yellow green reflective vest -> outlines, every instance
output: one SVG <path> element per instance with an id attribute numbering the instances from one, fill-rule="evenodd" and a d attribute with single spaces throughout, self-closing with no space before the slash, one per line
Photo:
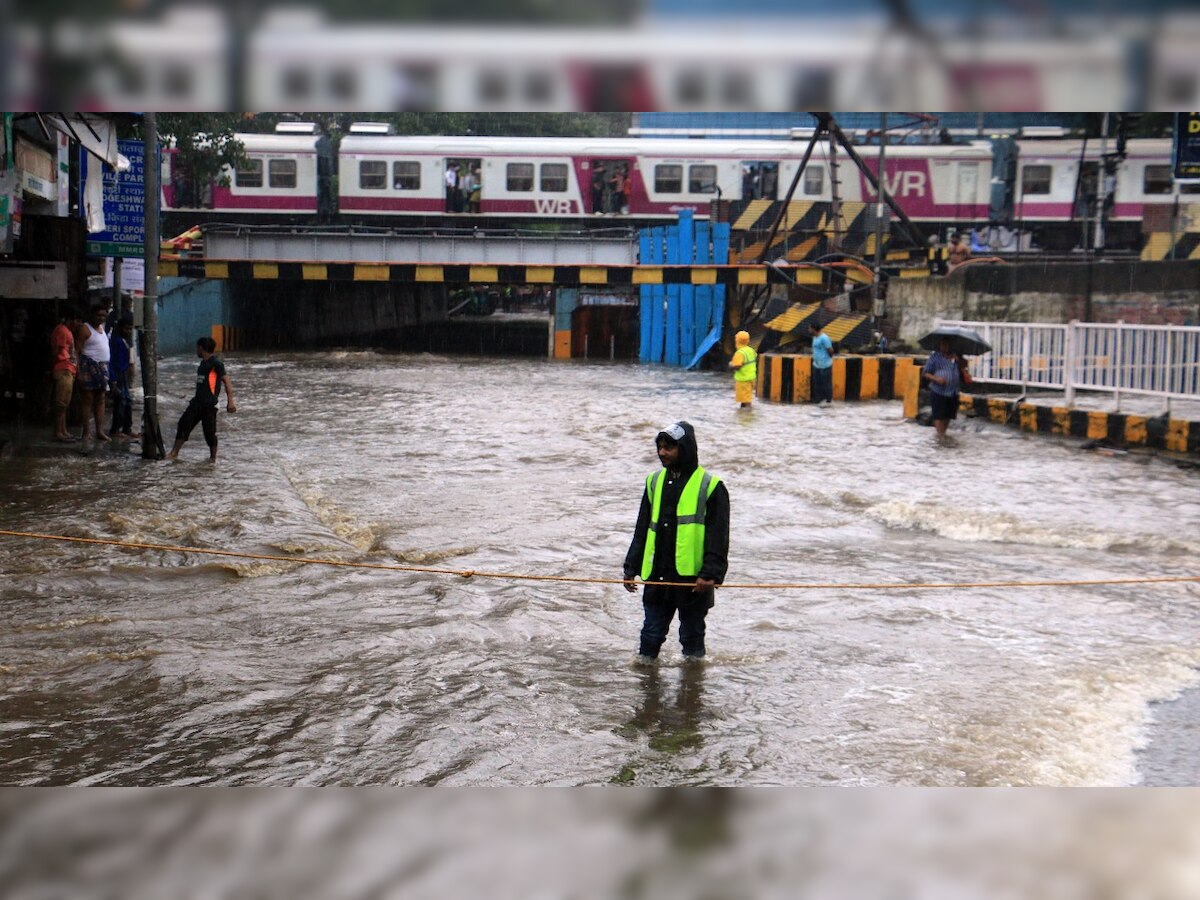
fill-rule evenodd
<path id="1" fill-rule="evenodd" d="M 735 382 L 756 381 L 757 377 L 757 354 L 755 350 L 749 346 L 738 348 L 737 352 L 741 353 L 745 362 L 738 368 L 734 372 L 734 376 Z"/>
<path id="2" fill-rule="evenodd" d="M 708 473 L 701 467 L 697 467 L 688 480 L 678 501 L 675 568 L 680 576 L 694 576 L 698 574 L 703 561 L 705 532 L 705 514 L 707 500 L 720 482 L 719 478 Z M 647 477 L 646 488 L 651 505 L 651 514 L 641 573 L 642 581 L 648 580 L 652 571 L 661 506 L 661 487 L 666 474 L 666 469 L 661 469 Z"/>

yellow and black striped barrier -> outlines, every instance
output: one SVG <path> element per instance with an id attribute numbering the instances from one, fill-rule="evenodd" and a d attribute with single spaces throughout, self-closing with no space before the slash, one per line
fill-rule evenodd
<path id="1" fill-rule="evenodd" d="M 777 284 L 820 284 L 826 275 L 821 268 L 800 266 L 783 269 L 768 265 L 490 265 L 271 261 L 192 259 L 160 259 L 158 275 L 165 277 L 228 280 L 477 284 L 549 285 L 570 287 L 584 285 L 636 286 L 645 285 L 718 285 L 735 286 Z"/>
<path id="2" fill-rule="evenodd" d="M 924 359 L 886 355 L 839 355 L 833 358 L 833 394 L 835 400 L 843 401 L 903 399 L 910 370 L 924 363 Z M 812 356 L 807 354 L 772 353 L 761 354 L 758 367 L 759 375 L 757 394 L 762 399 L 786 403 L 802 403 L 811 401 L 811 382 Z"/>
<path id="3" fill-rule="evenodd" d="M 1023 431 L 1069 436 L 1106 442 L 1114 447 L 1139 446 L 1185 454 L 1200 454 L 1200 422 L 1171 418 L 1167 416 L 1149 417 L 1132 414 L 1074 409 L 978 395 L 961 394 L 960 410 L 994 422 L 1017 425 Z"/>

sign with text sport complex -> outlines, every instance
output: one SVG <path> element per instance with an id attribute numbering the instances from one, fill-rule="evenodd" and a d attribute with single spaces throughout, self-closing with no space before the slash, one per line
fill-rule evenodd
<path id="1" fill-rule="evenodd" d="M 1200 180 L 1200 112 L 1181 112 L 1176 114 L 1174 150 L 1174 168 L 1173 175 L 1176 180 Z"/>
<path id="2" fill-rule="evenodd" d="M 118 174 L 106 165 L 103 174 L 104 213 L 106 230 L 87 236 L 86 253 L 91 256 L 134 258 L 144 258 L 145 225 L 144 220 L 144 150 L 142 141 L 130 140 L 118 140 L 118 151 L 130 160 L 131 168 L 126 172 Z M 90 166 L 103 166 L 99 160 L 81 148 L 81 182 L 85 181 Z"/>

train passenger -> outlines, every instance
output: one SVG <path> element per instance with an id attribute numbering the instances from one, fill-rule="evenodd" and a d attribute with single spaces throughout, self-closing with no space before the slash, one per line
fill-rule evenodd
<path id="1" fill-rule="evenodd" d="M 458 166 L 454 162 L 447 165 L 445 176 L 446 212 L 458 212 Z"/>
<path id="2" fill-rule="evenodd" d="M 627 183 L 627 177 L 623 166 L 618 165 L 609 181 L 611 189 L 610 211 L 617 214 L 628 212 L 626 191 Z"/>
<path id="3" fill-rule="evenodd" d="M 594 166 L 591 184 L 591 209 L 594 214 L 600 214 L 605 212 L 605 197 L 607 186 L 607 170 L 603 163 L 598 163 Z"/>
<path id="4" fill-rule="evenodd" d="M 474 175 L 468 166 L 463 166 L 462 171 L 459 177 L 458 190 L 459 203 L 464 211 L 472 211 L 469 206 L 470 198 L 475 186 Z"/>
<path id="5" fill-rule="evenodd" d="M 475 167 L 472 174 L 472 186 L 468 196 L 468 207 L 470 212 L 478 214 L 481 209 L 481 189 L 482 185 L 481 176 L 481 168 Z"/>

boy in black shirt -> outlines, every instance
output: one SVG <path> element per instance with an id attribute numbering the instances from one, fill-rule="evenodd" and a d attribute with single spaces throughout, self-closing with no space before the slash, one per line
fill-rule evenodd
<path id="1" fill-rule="evenodd" d="M 210 450 L 210 459 L 216 461 L 218 443 L 216 431 L 216 419 L 218 396 L 223 384 L 227 395 L 227 412 L 234 413 L 236 409 L 232 386 L 222 361 L 215 355 L 215 341 L 210 337 L 200 337 L 197 342 L 197 356 L 202 360 L 197 370 L 196 392 L 180 419 L 173 449 L 167 455 L 167 459 L 175 459 L 197 423 L 201 424 L 206 442 Z"/>

